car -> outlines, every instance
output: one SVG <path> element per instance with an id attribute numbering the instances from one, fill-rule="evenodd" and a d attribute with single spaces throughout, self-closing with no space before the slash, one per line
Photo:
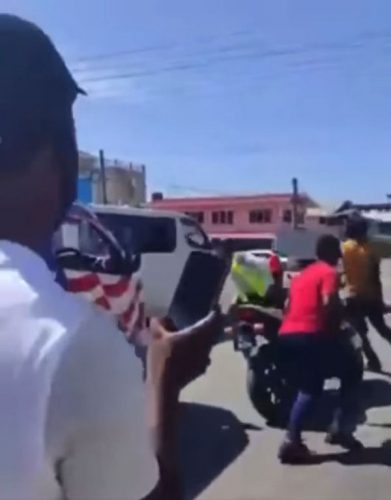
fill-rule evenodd
<path id="1" fill-rule="evenodd" d="M 252 256 L 253 258 L 258 259 L 263 262 L 266 260 L 270 259 L 271 256 L 276 254 L 277 253 L 272 250 L 263 249 L 261 250 L 251 250 L 244 252 L 242 252 L 246 255 Z M 285 268 L 288 259 L 284 256 L 280 254 L 277 254 L 284 268 Z"/>

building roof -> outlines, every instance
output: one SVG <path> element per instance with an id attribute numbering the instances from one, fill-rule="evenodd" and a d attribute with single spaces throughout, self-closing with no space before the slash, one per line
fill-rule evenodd
<path id="1" fill-rule="evenodd" d="M 266 193 L 264 194 L 242 195 L 212 196 L 169 198 L 165 198 L 150 202 L 150 205 L 156 208 L 168 208 L 166 207 L 182 209 L 182 207 L 198 209 L 200 206 L 205 207 L 210 207 L 226 205 L 232 206 L 239 205 L 253 205 L 258 203 L 277 202 L 290 202 L 292 199 L 292 193 Z M 300 195 L 310 206 L 317 206 L 317 203 L 312 200 L 307 194 L 304 193 Z"/>
<path id="2" fill-rule="evenodd" d="M 364 212 L 372 210 L 387 211 L 391 211 L 391 202 L 365 203 L 356 203 L 349 201 L 345 201 L 335 212 L 342 212 L 348 210 L 354 210 Z"/>
<path id="3" fill-rule="evenodd" d="M 96 156 L 93 155 L 87 152 L 80 150 L 79 151 L 79 157 L 83 159 L 83 158 L 90 159 L 96 159 Z"/>

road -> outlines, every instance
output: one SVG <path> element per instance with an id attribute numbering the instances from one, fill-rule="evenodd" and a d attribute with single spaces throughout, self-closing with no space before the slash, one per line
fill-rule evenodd
<path id="1" fill-rule="evenodd" d="M 183 397 L 183 464 L 188 499 L 217 500 L 342 500 L 386 500 L 390 498 L 391 482 L 391 377 L 367 375 L 364 387 L 364 402 L 366 410 L 366 422 L 358 429 L 358 435 L 367 448 L 359 455 L 350 455 L 337 448 L 326 445 L 323 441 L 324 434 L 318 430 L 306 433 L 308 445 L 320 454 L 318 464 L 304 467 L 281 466 L 276 457 L 276 452 L 283 436 L 283 431 L 269 428 L 252 408 L 245 393 L 245 365 L 239 353 L 234 353 L 230 342 L 223 342 L 214 349 L 211 365 L 207 374 L 189 387 Z M 372 334 L 373 342 L 381 356 L 385 369 L 391 372 L 391 347 L 376 335 Z M 386 296 L 391 303 L 391 263 L 386 263 L 383 271 Z M 320 409 L 319 428 L 327 424 L 327 405 Z M 224 300 L 228 300 L 231 290 L 228 285 Z"/>

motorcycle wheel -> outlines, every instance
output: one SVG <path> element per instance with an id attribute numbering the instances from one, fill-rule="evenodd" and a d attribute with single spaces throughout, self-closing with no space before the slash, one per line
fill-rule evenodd
<path id="1" fill-rule="evenodd" d="M 273 346 L 269 343 L 260 348 L 256 354 L 249 360 L 247 372 L 247 390 L 251 403 L 259 414 L 266 420 L 268 424 L 275 426 L 282 426 L 286 423 L 294 396 L 294 391 L 282 377 L 276 364 Z"/>

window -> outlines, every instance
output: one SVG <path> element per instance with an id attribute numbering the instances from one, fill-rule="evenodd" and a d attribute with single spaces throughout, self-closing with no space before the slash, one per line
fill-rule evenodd
<path id="1" fill-rule="evenodd" d="M 265 209 L 264 212 L 264 222 L 267 223 L 271 223 L 272 217 L 272 211 L 269 209 Z"/>
<path id="2" fill-rule="evenodd" d="M 186 216 L 187 215 L 195 220 L 200 224 L 203 224 L 205 219 L 204 212 L 200 211 L 198 212 L 186 212 Z"/>
<path id="3" fill-rule="evenodd" d="M 272 222 L 272 210 L 270 209 L 257 209 L 255 210 L 251 210 L 249 213 L 249 222 L 252 224 L 259 224 L 264 223 L 268 224 Z"/>
<path id="4" fill-rule="evenodd" d="M 222 212 L 219 212 L 220 224 L 226 224 L 226 213 L 224 211 L 220 211 Z"/>
<path id="5" fill-rule="evenodd" d="M 391 223 L 389 222 L 383 222 L 383 221 L 378 223 L 378 232 L 382 235 L 387 235 L 387 236 L 391 235 Z"/>
<path id="6" fill-rule="evenodd" d="M 208 237 L 201 227 L 194 219 L 190 218 L 182 218 L 181 223 L 185 230 L 185 237 L 189 245 L 194 248 L 201 249 L 211 249 L 212 245 Z"/>
<path id="7" fill-rule="evenodd" d="M 105 242 L 96 230 L 89 224 L 82 221 L 79 225 L 79 248 L 81 252 L 87 254 L 92 255 L 97 257 L 101 257 L 110 255 L 110 250 L 109 250 L 107 242 Z"/>
<path id="8" fill-rule="evenodd" d="M 232 225 L 234 222 L 234 215 L 233 211 L 216 211 L 212 212 L 212 222 L 213 224 Z"/>
<path id="9" fill-rule="evenodd" d="M 325 225 L 332 227 L 339 227 L 337 226 L 343 227 L 344 224 L 343 219 L 342 219 L 338 217 L 326 217 L 324 218 L 325 222 L 324 221 Z"/>
<path id="10" fill-rule="evenodd" d="M 112 232 L 122 246 L 128 251 L 141 254 L 154 253 L 170 253 L 175 250 L 177 241 L 176 222 L 174 218 L 166 217 L 150 217 L 139 215 L 105 214 L 106 213 L 97 214 L 102 223 Z"/>
<path id="11" fill-rule="evenodd" d="M 283 212 L 283 222 L 286 223 L 292 223 L 293 219 L 293 217 L 292 210 L 288 209 L 285 209 Z"/>
<path id="12" fill-rule="evenodd" d="M 261 210 L 253 210 L 249 212 L 249 222 L 253 224 L 256 223 L 262 223 L 263 221 L 263 211 Z"/>

